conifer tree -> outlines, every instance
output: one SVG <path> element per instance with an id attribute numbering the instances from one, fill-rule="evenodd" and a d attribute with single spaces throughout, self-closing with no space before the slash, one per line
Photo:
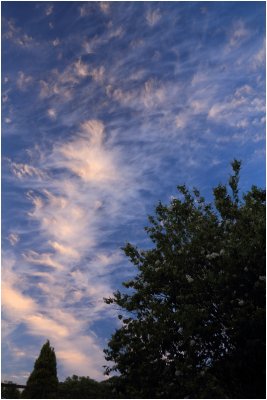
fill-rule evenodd
<path id="1" fill-rule="evenodd" d="M 39 357 L 35 360 L 34 368 L 28 379 L 23 395 L 24 398 L 37 398 L 41 399 L 48 398 L 56 398 L 57 394 L 58 385 L 57 370 L 56 357 L 54 349 L 50 345 L 49 339 L 41 349 Z"/>

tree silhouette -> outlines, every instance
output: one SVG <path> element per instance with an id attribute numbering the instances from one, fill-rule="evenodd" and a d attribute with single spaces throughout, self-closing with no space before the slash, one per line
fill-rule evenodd
<path id="1" fill-rule="evenodd" d="M 4 382 L 10 385 L 9 386 L 1 387 L 1 398 L 4 399 L 19 399 L 20 397 L 20 392 L 17 388 L 15 383 L 11 381 Z"/>
<path id="2" fill-rule="evenodd" d="M 146 230 L 153 244 L 152 249 L 141 251 L 129 243 L 123 250 L 138 271 L 136 278 L 123 283 L 130 293 L 115 292 L 112 298 L 105 299 L 106 303 L 118 305 L 122 310 L 119 317 L 123 324 L 113 335 L 105 352 L 107 360 L 115 364 L 111 367 L 106 367 L 106 374 L 117 370 L 120 374 L 120 389 L 132 397 L 147 398 L 265 398 L 265 191 L 254 186 L 240 199 L 238 184 L 241 163 L 236 160 L 232 163 L 233 173 L 229 180 L 229 186 L 219 185 L 214 190 L 214 204 L 207 203 L 196 188 L 191 192 L 184 186 L 177 187 L 179 194 L 167 207 L 160 202 L 156 209 L 156 215 L 149 217 L 150 225 Z"/>
<path id="3" fill-rule="evenodd" d="M 71 377 L 66 378 L 64 382 L 59 383 L 58 398 L 66 399 L 70 398 L 87 399 L 106 398 L 110 398 L 110 390 L 109 385 L 105 382 L 98 382 L 88 377 L 74 375 Z"/>
<path id="4" fill-rule="evenodd" d="M 39 357 L 35 360 L 34 368 L 27 381 L 25 391 L 24 389 L 23 396 L 25 398 L 56 398 L 57 394 L 58 385 L 57 370 L 56 357 L 54 349 L 50 345 L 49 339 L 41 349 Z"/>

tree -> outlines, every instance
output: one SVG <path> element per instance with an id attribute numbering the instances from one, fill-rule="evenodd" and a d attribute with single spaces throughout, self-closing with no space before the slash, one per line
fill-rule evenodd
<path id="1" fill-rule="evenodd" d="M 1 398 L 4 399 L 19 399 L 20 397 L 20 391 L 17 389 L 16 384 L 11 381 L 6 381 L 8 382 L 3 382 L 5 383 L 9 385 L 10 386 L 1 387 Z"/>
<path id="2" fill-rule="evenodd" d="M 67 399 L 69 398 L 74 399 L 88 399 L 93 398 L 91 399 L 102 398 L 108 398 L 109 388 L 101 383 L 87 377 L 82 376 L 81 378 L 76 375 L 71 376 L 73 377 L 68 377 L 65 381 L 59 384 L 58 394 L 58 398 Z"/>
<path id="3" fill-rule="evenodd" d="M 233 172 L 227 185 L 219 185 L 213 190 L 214 204 L 206 202 L 197 189 L 190 191 L 184 186 L 178 186 L 178 195 L 168 206 L 158 203 L 155 216 L 149 216 L 150 226 L 145 228 L 153 244 L 151 249 L 143 251 L 128 243 L 123 249 L 138 272 L 135 278 L 123 284 L 130 292 L 116 291 L 111 298 L 105 299 L 106 303 L 118 305 L 122 311 L 118 317 L 123 325 L 115 331 L 105 351 L 106 360 L 114 363 L 112 367 L 106 367 L 106 374 L 116 371 L 120 373 L 120 387 L 132 397 L 153 398 L 265 398 L 265 191 L 255 186 L 240 198 L 238 182 L 241 163 L 235 159 L 232 165 Z"/>
<path id="4" fill-rule="evenodd" d="M 41 349 L 39 357 L 35 360 L 34 368 L 28 379 L 23 395 L 24 398 L 56 398 L 57 394 L 58 384 L 57 372 L 56 357 L 54 349 L 50 345 L 48 339 Z"/>

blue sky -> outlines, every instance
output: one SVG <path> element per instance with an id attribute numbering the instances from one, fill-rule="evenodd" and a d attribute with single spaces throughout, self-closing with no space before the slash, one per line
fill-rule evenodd
<path id="1" fill-rule="evenodd" d="M 265 2 L 2 2 L 2 308 L 2 378 L 25 383 L 43 342 L 49 338 L 57 353 L 59 379 L 73 374 L 85 375 L 102 380 L 105 361 L 102 352 L 113 330 L 118 326 L 117 311 L 103 303 L 102 298 L 107 297 L 135 272 L 120 249 L 127 240 L 147 249 L 150 245 L 143 228 L 158 201 L 168 202 L 180 183 L 198 187 L 207 198 L 211 198 L 212 187 L 227 180 L 230 172 L 230 163 L 234 158 L 243 159 L 241 186 L 245 191 L 253 184 L 265 186 Z"/>

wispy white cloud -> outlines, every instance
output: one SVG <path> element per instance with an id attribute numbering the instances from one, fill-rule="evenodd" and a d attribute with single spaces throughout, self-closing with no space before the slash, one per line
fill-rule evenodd
<path id="1" fill-rule="evenodd" d="M 9 234 L 8 239 L 11 245 L 14 246 L 20 241 L 20 236 L 16 233 L 13 232 Z"/>
<path id="2" fill-rule="evenodd" d="M 46 169 L 48 174 L 39 173 L 42 181 L 38 181 L 36 174 L 24 173 L 23 178 L 35 178 L 34 189 L 27 192 L 27 198 L 32 204 L 32 209 L 29 213 L 29 217 L 38 224 L 44 251 L 37 251 L 30 248 L 23 252 L 23 258 L 17 260 L 16 269 L 19 263 L 27 266 L 27 273 L 23 273 L 23 287 L 26 294 L 20 293 L 16 287 L 18 275 L 11 285 L 6 284 L 5 301 L 8 316 L 15 307 L 11 299 L 20 300 L 20 306 L 16 311 L 19 321 L 24 324 L 29 334 L 40 337 L 49 337 L 56 348 L 58 360 L 64 374 L 84 374 L 86 370 L 91 377 L 102 378 L 101 366 L 104 362 L 102 348 L 94 334 L 88 331 L 88 325 L 114 314 L 103 302 L 103 297 L 110 295 L 113 291 L 110 279 L 111 268 L 122 261 L 121 254 L 113 250 L 105 252 L 98 250 L 99 242 L 103 235 L 102 227 L 108 211 L 110 220 L 106 230 L 110 229 L 112 222 L 120 213 L 129 180 L 129 168 L 122 168 L 119 151 L 109 145 L 103 121 L 91 119 L 81 123 L 78 132 L 69 140 L 63 140 L 54 145 L 52 153 L 42 154 L 38 170 Z M 64 170 L 64 178 L 55 176 L 52 182 L 48 177 L 49 169 L 60 168 Z M 40 301 L 31 300 L 30 294 L 33 289 L 38 290 Z M 19 171 L 26 169 L 19 165 Z M 22 309 L 25 313 L 19 313 Z"/>
<path id="3" fill-rule="evenodd" d="M 88 76 L 89 75 L 88 66 L 88 65 L 84 63 L 80 60 L 79 60 L 74 64 L 74 68 L 77 75 L 78 76 L 82 78 L 84 78 Z"/>
<path id="4" fill-rule="evenodd" d="M 21 28 L 17 27 L 14 20 L 12 19 L 8 19 L 10 20 L 3 19 L 3 29 L 4 27 L 3 39 L 5 39 L 10 41 L 16 45 L 25 48 L 29 48 L 34 45 L 36 45 L 36 41 L 33 38 L 33 37 L 24 32 Z"/>
<path id="5" fill-rule="evenodd" d="M 168 95 L 168 89 L 166 85 L 158 80 L 151 78 L 145 82 L 138 87 L 134 89 L 130 90 L 124 90 L 118 87 L 115 87 L 111 85 L 106 85 L 106 91 L 107 95 L 120 103 L 121 105 L 135 109 L 143 110 L 144 108 L 149 109 L 154 109 L 164 105 Z"/>
<path id="6" fill-rule="evenodd" d="M 92 11 L 92 7 L 90 3 L 84 3 L 79 9 L 80 17 L 87 17 Z"/>
<path id="7" fill-rule="evenodd" d="M 243 96 L 251 94 L 253 91 L 252 87 L 247 84 L 246 84 L 242 86 L 238 88 L 237 88 L 234 94 L 235 97 L 238 98 L 243 98 Z"/>
<path id="8" fill-rule="evenodd" d="M 25 318 L 25 321 L 27 325 L 29 332 L 36 335 L 40 335 L 45 337 L 49 337 L 53 340 L 54 339 L 67 337 L 69 335 L 69 331 L 66 325 L 60 324 L 52 319 L 44 316 L 40 314 L 35 314 L 37 315 L 30 315 Z"/>
<path id="9" fill-rule="evenodd" d="M 264 66 L 264 65 L 266 61 L 266 40 L 264 40 L 260 49 L 257 51 L 252 60 L 252 65 L 253 69 L 256 69 L 261 67 Z"/>
<path id="10" fill-rule="evenodd" d="M 36 308 L 33 300 L 30 296 L 26 296 L 22 294 L 19 290 L 14 288 L 10 286 L 5 282 L 4 281 L 2 292 L 2 304 L 3 306 L 5 311 L 12 314 L 18 314 L 22 313 L 26 314 L 31 312 Z"/>
<path id="11" fill-rule="evenodd" d="M 85 63 L 80 59 L 76 61 L 71 63 L 62 71 L 58 71 L 57 69 L 53 70 L 47 80 L 40 80 L 40 98 L 45 99 L 55 97 L 57 97 L 60 102 L 70 101 L 73 97 L 74 93 L 74 88 L 84 79 L 90 76 L 89 65 Z M 104 70 L 100 68 L 101 69 L 95 69 L 92 73 L 95 77 L 99 79 L 103 76 Z"/>
<path id="12" fill-rule="evenodd" d="M 147 81 L 146 81 L 142 92 L 142 96 L 144 105 L 149 108 L 154 106 L 155 105 L 163 103 L 165 99 L 165 93 L 164 86 L 159 83 L 160 82 L 153 80 L 155 79 L 151 79 Z"/>
<path id="13" fill-rule="evenodd" d="M 114 181 L 118 180 L 119 176 L 118 168 L 116 168 L 116 160 L 112 152 L 107 149 L 103 143 L 104 135 L 104 126 L 101 121 L 93 120 L 85 121 L 81 126 L 81 136 L 71 142 L 65 144 L 58 149 L 59 152 L 62 156 L 62 163 L 70 170 L 84 181 L 89 182 L 105 184 L 108 181 Z"/>
<path id="14" fill-rule="evenodd" d="M 33 82 L 33 78 L 31 76 L 27 76 L 21 71 L 20 70 L 19 75 L 17 81 L 17 85 L 20 90 L 26 90 Z"/>
<path id="15" fill-rule="evenodd" d="M 14 174 L 17 178 L 22 179 L 26 177 L 36 177 L 40 179 L 44 178 L 45 173 L 38 168 L 35 167 L 28 164 L 22 163 L 17 163 L 12 161 L 8 159 L 8 160 L 12 174 Z"/>
<path id="16" fill-rule="evenodd" d="M 229 43 L 230 47 L 234 47 L 239 46 L 242 42 L 244 40 L 249 36 L 251 32 L 250 31 L 248 28 L 246 28 L 244 21 L 240 20 L 239 20 L 237 21 L 236 21 L 232 28 L 230 32 Z"/>
<path id="17" fill-rule="evenodd" d="M 54 47 L 56 47 L 60 45 L 60 40 L 57 38 L 55 39 L 51 42 Z"/>
<path id="18" fill-rule="evenodd" d="M 45 14 L 46 16 L 50 16 L 53 12 L 54 7 L 51 3 L 51 5 L 47 5 L 45 9 Z"/>
<path id="19" fill-rule="evenodd" d="M 23 254 L 24 259 L 29 263 L 31 264 L 44 266 L 51 267 L 56 269 L 63 270 L 64 266 L 55 260 L 53 258 L 53 254 L 51 253 L 43 253 L 41 254 L 35 251 L 31 250 L 30 250 L 26 252 L 28 253 Z"/>
<path id="20" fill-rule="evenodd" d="M 148 11 L 146 15 L 146 20 L 149 26 L 153 27 L 154 26 L 158 23 L 161 17 L 161 13 L 159 9 L 156 9 L 152 10 L 152 9 Z"/>
<path id="21" fill-rule="evenodd" d="M 101 45 L 103 43 L 103 39 L 100 37 L 97 36 L 97 35 L 92 38 L 84 40 L 82 46 L 85 54 L 92 54 L 96 52 L 97 51 L 97 47 Z"/>
<path id="22" fill-rule="evenodd" d="M 188 122 L 190 118 L 190 114 L 189 116 L 188 112 L 181 112 L 175 119 L 175 123 L 177 128 L 180 129 L 184 129 L 187 125 Z"/>
<path id="23" fill-rule="evenodd" d="M 101 67 L 95 68 L 90 72 L 90 74 L 95 81 L 98 82 L 102 82 L 104 80 L 105 68 L 104 66 L 99 66 Z"/>
<path id="24" fill-rule="evenodd" d="M 79 346 L 74 349 L 71 344 L 71 340 L 62 343 L 58 343 L 57 348 L 57 356 L 60 363 L 62 363 L 63 368 L 66 375 L 71 373 L 75 372 L 74 373 L 81 376 L 84 375 L 84 371 L 87 371 L 89 376 L 93 377 L 97 379 L 103 380 L 103 374 L 99 370 L 99 365 L 103 365 L 105 361 L 100 348 L 96 340 L 92 337 L 89 336 L 79 337 L 80 342 Z M 91 349 L 89 354 L 88 349 Z"/>
<path id="25" fill-rule="evenodd" d="M 120 26 L 113 28 L 113 27 L 112 23 L 110 26 L 110 30 L 109 30 L 107 35 L 106 40 L 109 40 L 115 38 L 121 38 L 125 33 L 125 32 L 122 26 Z"/>
<path id="26" fill-rule="evenodd" d="M 22 293 L 18 287 L 22 282 L 21 277 L 16 270 L 16 260 L 6 256 L 2 276 L 2 293 L 3 323 L 8 342 L 12 349 L 12 359 L 17 362 L 30 357 L 33 362 L 36 355 L 28 348 L 27 352 L 16 347 L 12 341 L 11 334 L 16 327 L 16 323 L 23 323 L 27 330 L 28 334 L 43 338 L 43 340 L 49 337 L 56 350 L 58 363 L 61 367 L 61 375 L 66 376 L 76 373 L 80 375 L 84 375 L 86 370 L 91 377 L 98 379 L 102 379 L 102 373 L 99 369 L 99 365 L 103 365 L 104 359 L 101 347 L 97 342 L 97 338 L 92 334 L 85 333 L 86 329 L 86 320 L 77 318 L 77 310 L 75 312 L 64 310 L 63 301 L 69 296 L 68 289 L 59 285 L 53 288 L 53 281 L 49 280 L 49 285 L 40 282 L 37 287 L 47 294 L 47 303 L 44 311 L 42 306 L 34 301 L 31 296 Z M 26 371 L 17 375 L 17 379 L 27 378 L 30 371 Z M 23 275 L 23 282 L 24 290 L 28 290 L 29 284 Z M 91 294 L 96 297 L 96 292 Z M 92 318 L 93 314 L 89 312 Z M 84 279 L 82 284 L 85 285 Z"/>
<path id="27" fill-rule="evenodd" d="M 213 104 L 209 110 L 208 114 L 208 118 L 212 119 L 218 122 L 223 122 L 228 125 L 233 126 L 239 128 L 246 128 L 248 125 L 248 118 L 254 117 L 255 113 L 264 113 L 265 105 L 264 99 L 258 96 L 254 89 L 252 87 L 246 84 L 236 89 L 233 95 L 226 97 L 224 101 Z"/>
<path id="28" fill-rule="evenodd" d="M 108 14 L 110 10 L 110 7 L 111 3 L 106 1 L 100 1 L 99 4 L 100 9 L 104 14 Z"/>
<path id="29" fill-rule="evenodd" d="M 55 241 L 50 241 L 49 243 L 54 250 L 63 255 L 72 259 L 79 259 L 80 257 L 78 251 L 73 248 L 62 244 Z"/>
<path id="30" fill-rule="evenodd" d="M 5 252 L 4 255 L 2 265 L 2 272 L 1 276 L 2 280 L 2 288 L 1 295 L 3 311 L 3 314 L 7 319 L 9 321 L 11 317 L 15 321 L 20 319 L 23 314 L 27 315 L 35 311 L 37 306 L 34 300 L 28 295 L 23 294 L 21 289 L 18 289 L 25 280 L 21 279 L 21 275 L 16 272 L 16 259 L 13 254 Z"/>
<path id="31" fill-rule="evenodd" d="M 56 118 L 57 114 L 56 110 L 53 108 L 49 108 L 47 112 L 47 113 L 49 117 L 49 118 L 54 119 Z"/>

